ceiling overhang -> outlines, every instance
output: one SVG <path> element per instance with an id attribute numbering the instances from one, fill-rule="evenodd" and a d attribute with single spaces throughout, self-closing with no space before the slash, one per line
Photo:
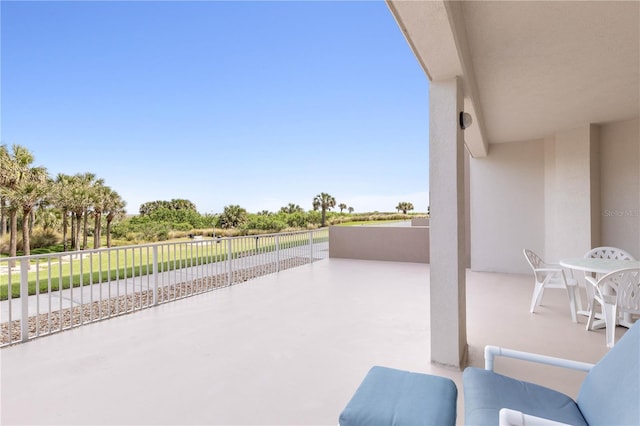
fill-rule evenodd
<path id="1" fill-rule="evenodd" d="M 465 130 L 465 144 L 471 155 L 475 157 L 487 156 L 488 146 L 483 130 L 482 112 L 477 104 L 477 90 L 472 64 L 469 58 L 469 50 L 459 2 L 431 1 L 394 1 L 388 0 L 387 3 L 407 41 L 430 81 L 435 82 L 460 77 L 463 86 L 464 110 L 472 116 L 473 125 Z"/>
<path id="2" fill-rule="evenodd" d="M 559 132 L 590 124 L 600 124 L 636 118 L 640 113 L 640 1 L 556 1 L 552 2 L 486 1 L 405 1 L 387 0 L 387 4 L 429 80 L 435 82 L 458 77 L 462 80 L 465 111 L 473 116 L 473 125 L 465 130 L 464 137 L 469 152 L 475 157 L 487 155 L 489 144 L 542 139 Z"/>

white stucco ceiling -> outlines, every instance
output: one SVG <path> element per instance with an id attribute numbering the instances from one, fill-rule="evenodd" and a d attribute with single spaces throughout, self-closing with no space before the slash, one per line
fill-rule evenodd
<path id="1" fill-rule="evenodd" d="M 490 143 L 497 143 L 537 139 L 589 123 L 600 124 L 640 116 L 640 1 L 586 1 L 475 1 L 453 2 L 434 1 L 404 2 L 388 1 L 390 8 L 429 78 L 435 81 L 463 73 L 465 95 L 474 105 L 481 132 L 476 135 Z"/>

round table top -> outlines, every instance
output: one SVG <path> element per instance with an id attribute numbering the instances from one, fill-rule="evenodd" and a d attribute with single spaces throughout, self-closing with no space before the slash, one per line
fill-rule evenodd
<path id="1" fill-rule="evenodd" d="M 640 268 L 640 261 L 630 260 L 609 259 L 591 258 L 586 258 L 582 257 L 580 258 L 573 258 L 561 259 L 559 263 L 562 266 L 571 269 L 604 274 L 620 269 L 631 268 Z"/>

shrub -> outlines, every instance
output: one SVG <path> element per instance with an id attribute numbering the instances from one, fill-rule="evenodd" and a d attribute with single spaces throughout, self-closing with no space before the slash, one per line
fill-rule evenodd
<path id="1" fill-rule="evenodd" d="M 3 253 L 8 254 L 9 252 L 9 237 L 10 236 L 6 235 L 1 238 L 0 239 L 0 253 Z"/>
<path id="2" fill-rule="evenodd" d="M 283 214 L 283 218 L 288 226 L 292 228 L 302 228 L 306 227 L 309 222 L 309 214 L 302 212 L 293 212 L 295 213 Z"/>
<path id="3" fill-rule="evenodd" d="M 140 243 L 141 239 L 141 237 L 140 233 L 132 232 L 127 232 L 123 237 L 126 241 L 135 243 L 136 244 Z"/>
<path id="4" fill-rule="evenodd" d="M 176 231 L 184 231 L 186 232 L 191 231 L 194 229 L 191 223 L 179 223 L 177 224 L 173 224 L 173 229 Z"/>
<path id="5" fill-rule="evenodd" d="M 235 228 L 243 224 L 247 221 L 248 215 L 246 210 L 238 205 L 230 205 L 224 207 L 223 213 L 218 216 L 217 226 L 227 229 L 231 228 Z"/>
<path id="6" fill-rule="evenodd" d="M 33 234 L 30 239 L 30 245 L 32 249 L 43 248 L 53 246 L 60 243 L 62 239 L 61 235 L 51 230 L 44 231 L 42 230 L 35 230 Z"/>
<path id="7" fill-rule="evenodd" d="M 278 216 L 274 215 L 251 215 L 247 221 L 243 226 L 243 229 L 250 230 L 254 230 L 269 231 L 278 232 L 287 227 L 287 223 L 281 220 Z"/>

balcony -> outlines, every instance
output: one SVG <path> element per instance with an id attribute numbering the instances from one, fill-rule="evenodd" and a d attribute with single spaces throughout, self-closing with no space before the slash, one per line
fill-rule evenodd
<path id="1" fill-rule="evenodd" d="M 73 329 L 2 349 L 2 411 L 0 422 L 8 424 L 337 424 L 338 416 L 370 367 L 375 364 L 451 377 L 459 385 L 458 423 L 464 423 L 461 372 L 430 364 L 429 307 L 429 265 L 416 263 L 326 259 L 185 299 Z M 585 332 L 584 317 L 578 325 L 571 322 L 564 291 L 547 291 L 540 313 L 530 314 L 528 309 L 533 283 L 530 275 L 467 272 L 467 327 L 470 365 L 482 366 L 482 347 L 492 344 L 595 363 L 607 350 L 603 331 Z M 584 374 L 502 360 L 496 370 L 553 387 L 575 396 Z M 627 329 L 617 328 L 620 335 Z"/>

